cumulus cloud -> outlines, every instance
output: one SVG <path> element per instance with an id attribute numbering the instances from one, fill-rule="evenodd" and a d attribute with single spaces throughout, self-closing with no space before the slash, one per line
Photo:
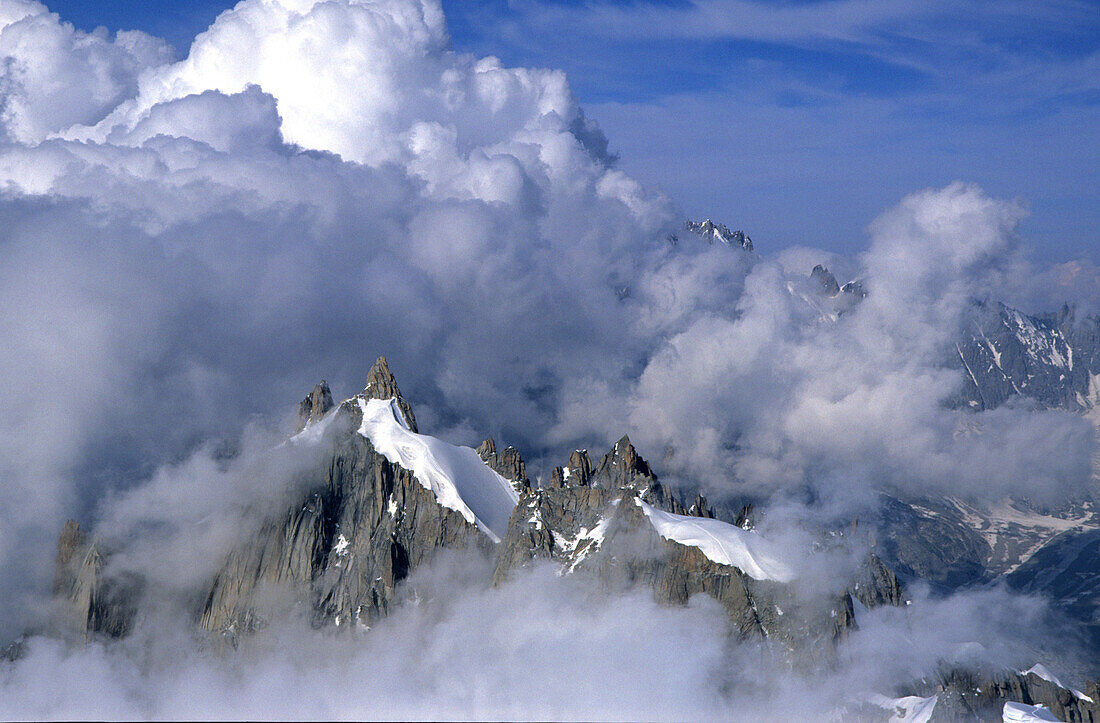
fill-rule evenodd
<path id="1" fill-rule="evenodd" d="M 666 470 L 707 481 L 717 494 L 746 488 L 757 493 L 808 486 L 823 495 L 859 497 L 869 486 L 911 493 L 949 492 L 991 499 L 1010 493 L 1053 499 L 1081 490 L 1089 477 L 1092 430 L 1081 418 L 1064 413 L 1002 410 L 977 415 L 949 410 L 944 404 L 961 387 L 961 373 L 947 365 L 975 299 L 995 298 L 1008 269 L 1015 268 L 1018 242 L 1013 231 L 1023 212 L 1017 204 L 993 200 L 973 186 L 955 185 L 913 194 L 871 224 L 872 243 L 851 275 L 863 280 L 869 296 L 853 309 L 834 319 L 781 264 L 765 261 L 753 265 L 744 280 L 744 289 L 726 309 L 696 309 L 664 339 L 620 404 L 603 403 L 607 410 L 630 409 L 632 427 L 646 448 L 670 450 Z M 601 417 L 594 425 L 613 423 Z"/>
<path id="2" fill-rule="evenodd" d="M 5 0 L 0 10 L 0 55 L 5 61 L 0 72 L 0 87 L 3 98 L 0 114 L 5 137 L 16 142 L 32 143 L 77 124 L 95 124 L 137 90 L 137 78 L 143 70 L 163 64 L 171 59 L 172 51 L 164 41 L 136 31 L 122 31 L 111 37 L 102 29 L 92 33 L 79 32 L 35 0 Z"/>
<path id="3" fill-rule="evenodd" d="M 970 299 L 997 293 L 1018 253 L 1014 229 L 1022 210 L 963 184 L 913 194 L 874 223 L 868 252 L 845 267 L 871 291 L 862 304 L 834 319 L 805 292 L 806 269 L 684 235 L 674 203 L 614 168 L 601 132 L 583 114 L 561 72 L 506 66 L 451 49 L 440 5 L 429 0 L 244 0 L 197 38 L 187 57 L 174 63 L 163 43 L 139 34 L 81 34 L 36 3 L 0 0 L 4 142 L 0 146 L 0 321 L 6 343 L 0 351 L 0 575 L 9 603 L 0 614 L 0 635 L 17 635 L 49 583 L 54 538 L 66 515 L 93 521 L 129 551 L 132 566 L 156 543 L 163 567 L 144 571 L 166 584 L 193 584 L 261 502 L 275 504 L 292 482 L 280 457 L 267 459 L 287 410 L 319 378 L 328 377 L 338 395 L 357 392 L 371 360 L 386 353 L 425 430 L 468 443 L 490 435 L 521 447 L 537 473 L 575 446 L 604 445 L 627 430 L 663 475 L 704 485 L 715 496 L 745 492 L 782 498 L 807 489 L 849 513 L 870 485 L 919 494 L 946 490 L 985 497 L 1071 494 L 1088 480 L 1092 430 L 1077 416 L 1012 409 L 965 415 L 943 407 L 962 379 L 945 365 Z M 11 690 L 40 664 L 93 670 L 117 681 L 120 711 L 93 708 L 99 715 L 170 714 L 206 682 L 224 675 L 268 696 L 301 667 L 280 657 L 254 679 L 196 662 L 188 674 L 144 694 L 138 644 L 71 651 L 39 639 Z M 699 639 L 713 612 L 704 605 L 674 614 L 632 597 L 590 621 L 607 636 L 603 648 L 583 648 L 577 627 L 549 659 L 611 669 L 607 652 L 631 639 L 633 658 L 607 675 L 642 681 L 663 644 L 632 638 L 634 629 L 673 629 L 684 650 L 701 649 L 683 687 L 714 685 L 703 673 L 723 660 L 720 646 Z M 430 628 L 437 658 L 492 655 L 455 627 L 496 598 L 478 590 Z M 574 608 L 552 609 L 510 587 L 502 625 L 532 606 L 542 631 L 559 629 Z M 508 717 L 531 709 L 458 699 L 443 677 L 424 684 L 444 701 Z M 473 690 L 535 684 L 508 667 L 513 650 Z M 616 711 L 678 710 L 686 701 L 643 698 Z M 254 711 L 227 692 L 210 710 Z M 243 451 L 231 462 L 209 452 L 227 440 Z M 409 650 L 381 635 L 376 643 L 397 660 Z M 426 705 L 397 714 L 430 718 L 443 711 Z M 12 698 L 11 711 L 37 716 L 25 699 Z M 593 713 L 584 707 L 547 711 L 550 716 Z M 304 646 L 344 645 L 303 636 Z M 378 663 L 363 669 L 389 681 Z"/>

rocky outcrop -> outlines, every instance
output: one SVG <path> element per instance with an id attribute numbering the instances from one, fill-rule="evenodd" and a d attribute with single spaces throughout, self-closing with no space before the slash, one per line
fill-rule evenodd
<path id="1" fill-rule="evenodd" d="M 98 636 L 113 638 L 125 637 L 133 627 L 144 586 L 140 579 L 129 573 L 110 575 L 105 571 L 106 559 L 94 541 L 90 541 L 74 520 L 65 523 L 58 541 L 54 594 L 60 602 L 61 628 L 85 639 Z"/>
<path id="2" fill-rule="evenodd" d="M 727 612 L 733 630 L 741 637 L 765 638 L 800 651 L 802 664 L 809 664 L 820 650 L 828 650 L 855 625 L 854 604 L 848 590 L 840 588 L 833 597 L 801 597 L 788 584 L 769 579 L 754 579 L 736 567 L 715 562 L 697 547 L 663 538 L 647 518 L 638 501 L 672 514 L 714 519 L 714 511 L 701 494 L 688 506 L 662 484 L 625 436 L 594 466 L 585 450 L 573 451 L 567 464 L 554 470 L 547 486 L 530 490 L 520 498 L 501 544 L 493 582 L 502 584 L 515 569 L 540 560 L 556 564 L 563 573 L 588 574 L 604 587 L 621 588 L 642 585 L 652 589 L 655 599 L 662 604 L 683 605 L 695 594 L 705 594 L 717 600 Z M 901 603 L 900 583 L 876 557 L 866 564 L 866 578 L 857 580 L 858 592 L 868 607 Z M 735 522 L 747 528 L 751 507 L 743 506 Z"/>
<path id="3" fill-rule="evenodd" d="M 430 559 L 439 549 L 477 547 L 489 552 L 494 546 L 487 536 L 455 510 L 445 507 L 406 469 L 387 460 L 358 429 L 363 416 L 358 398 L 393 398 L 411 428 L 416 424 L 411 409 L 402 397 L 383 357 L 373 367 L 364 392 L 340 405 L 322 443 L 330 446 L 323 463 L 302 485 L 308 491 L 281 516 L 267 520 L 253 538 L 230 553 L 207 594 L 200 618 L 200 627 L 234 638 L 262 626 L 283 600 L 308 601 L 314 625 L 365 627 L 390 610 L 399 584 L 414 568 Z"/>
<path id="4" fill-rule="evenodd" d="M 498 453 L 494 439 L 488 438 L 480 444 L 476 450 L 478 454 L 490 469 L 511 482 L 518 493 L 522 494 L 531 489 L 531 483 L 527 476 L 525 463 L 520 454 L 514 447 L 510 446 Z"/>
<path id="5" fill-rule="evenodd" d="M 1081 694 L 1062 687 L 1035 674 L 1008 671 L 998 672 L 976 672 L 957 668 L 944 671 L 933 679 L 913 687 L 921 695 L 938 695 L 931 721 L 944 723 L 962 720 L 1001 721 L 1005 703 L 1011 702 L 1045 706 L 1058 720 L 1068 723 L 1097 723 L 1100 719 L 1100 686 L 1092 681 Z"/>
<path id="6" fill-rule="evenodd" d="M 330 390 L 326 381 L 322 380 L 298 406 L 296 433 L 301 431 L 310 423 L 319 419 L 332 409 L 334 405 Z"/>
<path id="7" fill-rule="evenodd" d="M 811 272 L 811 278 L 819 284 L 823 292 L 828 296 L 833 296 L 840 293 L 841 288 L 834 275 L 824 266 L 819 264 L 814 266 Z"/>
<path id="8" fill-rule="evenodd" d="M 893 606 L 902 606 L 905 601 L 904 590 L 898 578 L 892 570 L 884 564 L 876 554 L 871 553 L 864 561 L 857 572 L 854 582 L 849 589 L 852 596 L 867 608 L 873 608 L 886 605 Z"/>

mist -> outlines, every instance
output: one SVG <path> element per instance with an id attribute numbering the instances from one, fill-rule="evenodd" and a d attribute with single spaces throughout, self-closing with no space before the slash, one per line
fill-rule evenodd
<path id="1" fill-rule="evenodd" d="M 808 532 L 868 512 L 877 490 L 910 497 L 943 492 L 990 504 L 1012 494 L 1048 502 L 1089 495 L 1096 451 L 1095 428 L 1081 415 L 1018 404 L 976 413 L 947 406 L 965 380 L 948 362 L 975 299 L 1048 303 L 1051 277 L 1066 278 L 1064 301 L 1096 302 L 1096 269 L 1036 266 L 1017 230 L 1027 207 L 964 182 L 908 194 L 868 224 L 866 250 L 852 259 L 809 248 L 775 255 L 760 238 L 755 253 L 706 242 L 685 231 L 677 202 L 623 174 L 560 71 L 515 67 L 454 49 L 437 0 L 245 0 L 219 17 L 176 61 L 164 41 L 136 31 L 84 33 L 33 0 L 0 0 L 0 330 L 6 342 L 0 350 L 0 639 L 36 630 L 46 616 L 57 534 L 66 518 L 75 518 L 118 551 L 112 564 L 144 574 L 162 596 L 129 641 L 82 646 L 32 635 L 26 657 L 0 672 L 5 717 L 353 717 L 765 718 L 831 710 L 980 644 L 984 660 L 1016 665 L 1052 637 L 1041 601 L 994 589 L 941 598 L 917 592 L 909 609 L 875 612 L 844 648 L 842 667 L 809 688 L 770 651 L 714 634 L 727 626 L 715 604 L 699 598 L 683 609 L 659 608 L 644 591 L 595 594 L 539 568 L 501 589 L 488 588 L 484 561 L 453 556 L 405 583 L 424 603 L 404 606 L 366 635 L 339 639 L 292 618 L 228 653 L 212 651 L 171 601 L 198 591 L 230 548 L 294 494 L 295 474 L 316 460 L 285 441 L 294 404 L 323 377 L 341 399 L 358 391 L 375 356 L 386 354 L 425 432 L 464 445 L 491 437 L 521 449 L 534 476 L 545 476 L 576 447 L 602 451 L 626 432 L 664 480 L 722 500 L 750 496 L 775 512 L 761 524 L 801 558 Z M 824 306 L 806 277 L 821 262 L 867 289 L 866 299 L 839 315 Z M 882 665 L 883 651 L 915 642 L 902 669 Z M 821 580 L 842 563 L 814 558 Z"/>

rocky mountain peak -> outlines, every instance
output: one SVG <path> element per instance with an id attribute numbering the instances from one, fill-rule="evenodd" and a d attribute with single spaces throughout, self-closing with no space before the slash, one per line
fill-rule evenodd
<path id="1" fill-rule="evenodd" d="M 627 472 L 648 477 L 654 476 L 647 462 L 640 456 L 627 435 L 625 435 L 617 441 L 612 449 L 605 457 L 600 466 L 605 468 L 619 461 Z"/>
<path id="2" fill-rule="evenodd" d="M 495 440 L 491 437 L 484 440 L 476 449 L 477 452 L 482 459 L 486 460 L 490 457 L 496 455 L 496 449 Z"/>
<path id="3" fill-rule="evenodd" d="M 368 374 L 365 387 L 357 396 L 363 399 L 377 399 L 384 400 L 393 398 L 402 412 L 409 429 L 414 432 L 418 431 L 414 415 L 411 407 L 401 394 L 395 378 L 390 369 L 385 356 L 379 356 Z"/>
<path id="4" fill-rule="evenodd" d="M 848 294 L 858 299 L 862 299 L 866 297 L 867 293 L 860 281 L 856 280 L 851 280 L 840 287 L 840 291 L 845 294 Z"/>
<path id="5" fill-rule="evenodd" d="M 310 423 L 319 419 L 335 406 L 329 386 L 325 380 L 321 380 L 305 398 L 300 402 L 297 415 L 297 426 L 295 431 L 299 432 Z"/>
<path id="6" fill-rule="evenodd" d="M 841 288 L 836 278 L 824 265 L 819 264 L 814 266 L 811 272 L 811 278 L 819 283 L 827 296 L 834 296 L 839 293 Z"/>
<path id="7" fill-rule="evenodd" d="M 709 243 L 717 241 L 726 245 L 739 247 L 749 251 L 753 251 L 753 245 L 750 237 L 741 230 L 731 231 L 726 225 L 719 223 L 714 223 L 710 218 L 700 222 L 687 221 L 685 225 L 685 229 L 700 236 Z"/>

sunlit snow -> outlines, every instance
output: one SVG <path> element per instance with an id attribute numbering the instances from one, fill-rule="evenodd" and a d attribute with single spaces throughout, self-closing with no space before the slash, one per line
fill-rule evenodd
<path id="1" fill-rule="evenodd" d="M 370 440 L 378 452 L 391 462 L 411 471 L 419 482 L 434 494 L 440 504 L 461 514 L 468 522 L 475 524 L 496 543 L 505 534 L 510 516 L 518 500 L 518 495 L 509 482 L 489 468 L 473 449 L 449 444 L 438 439 L 410 431 L 395 401 L 359 398 L 358 402 L 363 414 L 363 420 L 358 432 Z"/>
<path id="2" fill-rule="evenodd" d="M 717 563 L 736 567 L 754 579 L 788 582 L 796 577 L 793 570 L 785 563 L 777 549 L 758 534 L 719 520 L 678 515 L 656 509 L 640 500 L 635 500 L 660 535 L 666 539 L 682 544 L 699 548 L 707 558 Z"/>
<path id="3" fill-rule="evenodd" d="M 1003 709 L 1002 717 L 1003 723 L 1029 723 L 1037 721 L 1050 722 L 1055 722 L 1059 721 L 1045 706 L 1039 705 L 1035 706 L 1022 703 L 1006 702 Z"/>

